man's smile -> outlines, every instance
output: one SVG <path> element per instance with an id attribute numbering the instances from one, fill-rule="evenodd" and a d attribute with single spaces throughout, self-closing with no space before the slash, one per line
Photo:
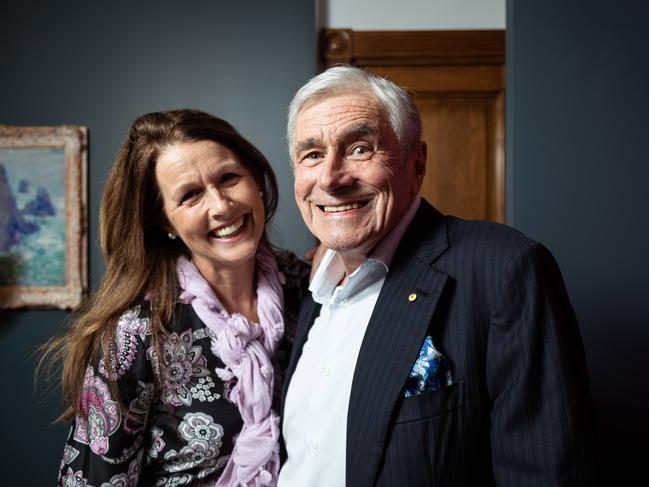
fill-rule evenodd
<path id="1" fill-rule="evenodd" d="M 326 213 L 335 213 L 347 211 L 362 208 L 368 204 L 369 200 L 360 201 L 345 203 L 341 203 L 330 205 L 316 205 L 320 210 Z"/>

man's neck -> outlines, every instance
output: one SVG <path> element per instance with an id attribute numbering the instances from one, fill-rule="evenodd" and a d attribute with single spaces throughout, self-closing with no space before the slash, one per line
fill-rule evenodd
<path id="1" fill-rule="evenodd" d="M 337 251 L 337 258 L 339 259 L 343 266 L 345 273 L 339 285 L 343 286 L 346 284 L 348 277 L 362 265 L 367 259 L 370 254 L 370 250 L 352 249 L 351 250 Z"/>

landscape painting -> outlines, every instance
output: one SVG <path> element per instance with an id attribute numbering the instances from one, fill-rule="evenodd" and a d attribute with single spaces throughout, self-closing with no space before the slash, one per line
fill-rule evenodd
<path id="1" fill-rule="evenodd" d="M 8 149 L 0 150 L 0 251 L 0 286 L 60 286 L 65 284 L 65 206 L 64 183 L 64 150 L 57 148 L 45 149 Z"/>
<path id="2" fill-rule="evenodd" d="M 59 127 L 22 127 L 0 126 L 0 308 L 39 307 L 72 308 L 78 305 L 87 286 L 85 217 L 86 189 L 86 130 L 82 127 L 65 126 Z"/>

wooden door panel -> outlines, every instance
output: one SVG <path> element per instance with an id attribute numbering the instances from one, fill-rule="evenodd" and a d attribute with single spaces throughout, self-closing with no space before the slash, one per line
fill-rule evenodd
<path id="1" fill-rule="evenodd" d="M 374 73 L 387 78 L 399 85 L 412 91 L 416 94 L 430 92 L 451 92 L 455 93 L 472 92 L 501 92 L 504 88 L 504 70 L 499 66 L 437 66 L 433 67 L 423 66 L 373 66 L 369 65 L 364 67 Z"/>
<path id="2" fill-rule="evenodd" d="M 484 210 L 486 199 L 487 167 L 485 163 L 488 123 L 486 114 L 487 110 L 483 103 L 456 97 L 440 98 L 420 98 L 417 103 L 422 117 L 423 137 L 428 146 L 427 171 L 421 194 L 443 213 L 460 214 L 467 218 L 485 218 Z"/>
<path id="3" fill-rule="evenodd" d="M 495 195 L 490 189 L 494 182 L 497 164 L 493 149 L 496 133 L 493 128 L 497 122 L 494 118 L 494 106 L 497 102 L 494 97 L 436 96 L 436 97 L 419 97 L 416 101 L 422 117 L 422 132 L 428 148 L 427 172 L 422 189 L 422 195 L 444 213 L 458 215 L 470 219 L 498 219 Z"/>
<path id="4" fill-rule="evenodd" d="M 361 32 L 343 29 L 323 31 L 321 48 L 324 68 L 340 62 L 356 65 L 389 79 L 410 91 L 418 106 L 422 119 L 422 137 L 428 145 L 427 171 L 421 194 L 442 212 L 470 219 L 487 219 L 505 223 L 504 152 L 504 31 L 465 31 Z"/>

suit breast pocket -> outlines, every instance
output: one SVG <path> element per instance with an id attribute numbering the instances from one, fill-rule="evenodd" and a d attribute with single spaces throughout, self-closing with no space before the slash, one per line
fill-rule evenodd
<path id="1" fill-rule="evenodd" d="M 395 419 L 395 424 L 399 424 L 422 420 L 444 415 L 463 406 L 465 401 L 464 390 L 464 380 L 438 390 L 410 397 L 400 397 L 397 407 Z"/>

